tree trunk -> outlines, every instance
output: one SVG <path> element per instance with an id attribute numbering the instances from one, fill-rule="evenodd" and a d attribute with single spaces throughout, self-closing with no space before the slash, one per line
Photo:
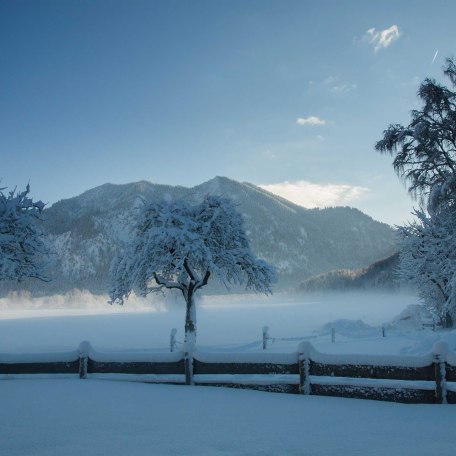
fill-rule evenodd
<path id="1" fill-rule="evenodd" d="M 452 328 L 453 326 L 453 320 L 451 314 L 447 311 L 446 311 L 442 319 L 442 326 L 445 328 Z"/>
<path id="2" fill-rule="evenodd" d="M 193 289 L 191 287 L 186 294 L 186 305 L 185 328 L 185 338 L 184 340 L 186 348 L 186 351 L 192 352 L 194 347 L 196 343 L 196 306 L 195 306 Z"/>

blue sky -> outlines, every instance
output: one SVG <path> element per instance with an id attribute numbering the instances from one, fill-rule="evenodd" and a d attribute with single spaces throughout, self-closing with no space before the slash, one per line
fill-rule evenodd
<path id="1" fill-rule="evenodd" d="M 419 84 L 427 75 L 442 80 L 441 69 L 445 57 L 456 53 L 456 2 L 437 0 L 431 3 L 422 1 L 175 1 L 5 1 L 0 2 L 0 175 L 2 187 L 23 186 L 30 181 L 34 198 L 53 203 L 107 182 L 124 183 L 145 179 L 158 183 L 193 186 L 219 175 L 264 186 L 307 206 L 354 205 L 378 220 L 399 224 L 410 218 L 411 201 L 391 166 L 391 158 L 377 154 L 373 146 L 389 123 L 407 123 L 410 110 L 420 106 L 415 95 Z"/>

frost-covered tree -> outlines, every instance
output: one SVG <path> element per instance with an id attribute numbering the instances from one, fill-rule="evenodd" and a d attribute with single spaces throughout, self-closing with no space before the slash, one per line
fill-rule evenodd
<path id="1" fill-rule="evenodd" d="M 111 274 L 112 283 L 110 292 L 111 302 L 122 304 L 133 289 L 144 297 L 151 292 L 158 292 L 164 289 L 175 289 L 181 292 L 186 302 L 185 327 L 185 342 L 189 350 L 196 343 L 196 322 L 195 293 L 207 284 L 210 277 L 214 277 L 226 285 L 242 285 L 257 292 L 271 293 L 271 286 L 276 278 L 275 269 L 253 254 L 245 231 L 242 218 L 230 200 L 216 196 L 208 196 L 199 204 L 193 205 L 185 201 L 157 202 L 145 206 L 141 214 L 134 239 L 123 254 L 117 256 L 113 263 Z"/>
<path id="2" fill-rule="evenodd" d="M 446 59 L 444 73 L 450 80 L 450 88 L 444 86 L 431 79 L 426 79 L 419 88 L 418 95 L 424 104 L 422 108 L 411 112 L 412 119 L 409 125 L 391 125 L 384 132 L 383 137 L 375 146 L 377 151 L 394 155 L 393 166 L 396 172 L 404 181 L 413 197 L 418 197 L 421 209 L 415 212 L 418 221 L 403 227 L 399 227 L 399 232 L 402 236 L 401 263 L 400 275 L 415 285 L 421 298 L 434 311 L 445 326 L 451 326 L 456 320 L 456 282 L 455 278 L 456 264 L 454 259 L 456 243 L 456 94 L 456 65 L 454 59 Z"/>
<path id="3" fill-rule="evenodd" d="M 400 252 L 401 267 L 399 271 L 400 277 L 414 285 L 421 299 L 426 303 L 442 326 L 450 328 L 456 320 L 456 215 L 454 207 L 446 207 L 438 212 L 434 212 L 432 218 L 423 211 L 419 210 L 415 212 L 417 220 L 405 226 L 399 227 L 399 232 L 402 238 L 402 244 Z"/>
<path id="4" fill-rule="evenodd" d="M 2 193 L 4 189 L 0 189 L 0 280 L 10 279 L 20 281 L 26 278 L 35 278 L 45 281 L 49 280 L 44 270 L 44 258 L 49 252 L 43 238 L 43 231 L 37 223 L 41 218 L 42 212 L 45 205 L 40 201 L 33 201 L 29 196 L 30 188 L 28 184 L 26 190 L 21 192 L 14 190 L 6 194 Z"/>
<path id="5" fill-rule="evenodd" d="M 456 196 L 456 67 L 454 59 L 447 59 L 444 69 L 444 73 L 449 79 L 453 90 L 441 85 L 432 79 L 425 79 L 419 88 L 418 95 L 423 103 L 422 109 L 411 111 L 412 120 L 406 127 L 398 124 L 391 125 L 384 131 L 382 139 L 376 143 L 376 150 L 394 155 L 393 166 L 396 172 L 406 183 L 412 195 L 419 198 L 421 203 L 427 202 L 432 210 L 440 204 L 454 203 Z"/>

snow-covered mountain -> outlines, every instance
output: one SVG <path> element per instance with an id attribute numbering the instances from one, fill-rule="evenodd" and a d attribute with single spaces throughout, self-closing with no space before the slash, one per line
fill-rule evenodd
<path id="1" fill-rule="evenodd" d="M 51 273 L 53 280 L 49 283 L 31 282 L 19 285 L 40 294 L 60 292 L 75 288 L 86 289 L 95 292 L 106 292 L 108 288 L 108 274 L 111 261 L 114 255 L 131 236 L 134 228 L 139 207 L 146 201 L 157 199 L 187 198 L 196 201 L 208 194 L 222 195 L 233 199 L 239 206 L 255 253 L 278 267 L 280 279 L 275 289 L 295 288 L 306 278 L 336 269 L 350 269 L 366 267 L 372 263 L 391 254 L 396 250 L 394 230 L 387 225 L 376 221 L 354 208 L 342 207 L 308 210 L 248 183 L 241 183 L 222 177 L 217 177 L 209 181 L 191 188 L 153 184 L 145 181 L 122 185 L 105 184 L 70 199 L 59 201 L 45 211 L 46 225 L 53 251 Z M 3 283 L 3 289 L 11 289 L 12 284 Z"/>

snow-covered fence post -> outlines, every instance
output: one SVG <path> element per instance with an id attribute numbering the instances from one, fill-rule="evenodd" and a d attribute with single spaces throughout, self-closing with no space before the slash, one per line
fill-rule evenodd
<path id="1" fill-rule="evenodd" d="M 177 330 L 178 329 L 174 328 L 171 330 L 170 337 L 170 352 L 173 352 L 176 347 L 176 336 Z"/>
<path id="2" fill-rule="evenodd" d="M 268 326 L 264 326 L 263 329 L 263 341 L 262 346 L 264 351 L 265 350 L 267 349 L 267 342 L 269 338 L 269 332 L 268 334 L 269 328 Z"/>
<path id="3" fill-rule="evenodd" d="M 81 379 L 85 379 L 87 378 L 88 366 L 88 361 L 90 345 L 90 342 L 86 341 L 84 341 L 80 343 L 79 348 L 79 378 Z"/>
<path id="4" fill-rule="evenodd" d="M 435 393 L 436 403 L 441 404 L 447 402 L 446 395 L 446 356 L 449 350 L 449 345 L 445 342 L 438 342 L 434 344 L 432 351 L 434 358 L 435 379 L 436 383 Z"/>
<path id="5" fill-rule="evenodd" d="M 193 357 L 191 353 L 187 352 L 185 352 L 184 357 L 185 378 L 185 384 L 188 385 L 192 385 L 193 383 Z"/>
<path id="6" fill-rule="evenodd" d="M 331 331 L 331 342 L 334 343 L 335 343 L 335 328 L 332 328 Z"/>
<path id="7" fill-rule="evenodd" d="M 308 395 L 311 393 L 310 384 L 310 358 L 312 350 L 312 345 L 308 342 L 301 342 L 298 347 L 298 355 L 299 377 L 300 381 L 299 386 L 299 393 L 302 394 Z"/>

